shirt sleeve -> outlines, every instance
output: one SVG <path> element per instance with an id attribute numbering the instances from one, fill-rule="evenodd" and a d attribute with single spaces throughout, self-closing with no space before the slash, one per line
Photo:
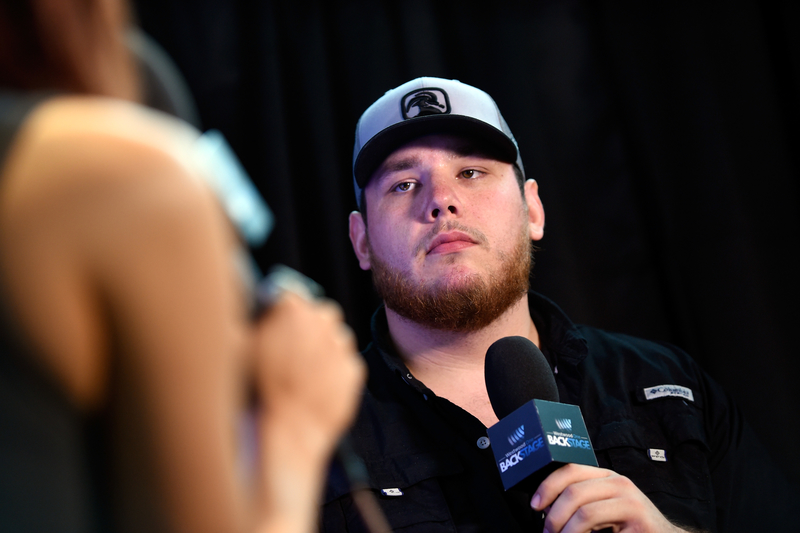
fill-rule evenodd
<path id="1" fill-rule="evenodd" d="M 705 410 L 706 431 L 710 442 L 710 454 L 709 458 L 719 532 L 794 531 L 798 529 L 796 511 L 800 506 L 800 497 L 797 486 L 789 481 L 761 443 L 761 438 L 780 438 L 780 431 L 771 436 L 757 435 L 744 418 L 736 404 L 720 385 L 699 369 L 706 399 Z"/>

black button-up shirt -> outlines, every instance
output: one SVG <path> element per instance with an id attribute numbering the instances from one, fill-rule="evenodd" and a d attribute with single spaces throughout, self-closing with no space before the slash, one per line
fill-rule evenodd
<path id="1" fill-rule="evenodd" d="M 561 402 L 580 405 L 600 467 L 611 469 L 630 478 L 672 522 L 706 531 L 791 531 L 788 514 L 798 501 L 796 493 L 772 464 L 731 399 L 685 353 L 675 347 L 573 324 L 555 304 L 535 293 L 529 293 L 530 313 L 540 335 L 542 349 L 555 375 Z M 369 379 L 359 415 L 352 431 L 352 443 L 368 468 L 371 485 L 393 530 L 421 532 L 519 532 L 542 531 L 541 516 L 530 509 L 530 494 L 516 490 L 504 491 L 483 424 L 465 410 L 438 396 L 414 378 L 396 354 L 382 307 L 373 317 L 373 341 L 364 352 L 369 368 Z M 322 520 L 322 531 L 364 531 L 340 469 L 334 465 L 327 485 Z"/>

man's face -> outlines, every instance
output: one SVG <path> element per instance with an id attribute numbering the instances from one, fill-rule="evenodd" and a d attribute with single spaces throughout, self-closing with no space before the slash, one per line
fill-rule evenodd
<path id="1" fill-rule="evenodd" d="M 359 213 L 351 214 L 351 238 L 362 269 L 372 269 L 376 287 L 388 308 L 409 319 L 439 329 L 469 331 L 485 326 L 522 297 L 527 289 L 531 239 L 542 238 L 543 214 L 534 181 L 527 182 L 523 198 L 511 164 L 498 161 L 479 151 L 471 144 L 454 136 L 434 135 L 415 140 L 394 151 L 375 172 L 365 189 L 368 226 Z"/>

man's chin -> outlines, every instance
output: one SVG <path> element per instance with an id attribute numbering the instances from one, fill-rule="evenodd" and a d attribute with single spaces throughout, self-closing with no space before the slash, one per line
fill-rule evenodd
<path id="1" fill-rule="evenodd" d="M 522 278 L 499 280 L 489 283 L 478 274 L 463 271 L 451 274 L 445 279 L 439 278 L 433 284 L 419 283 L 384 272 L 373 272 L 376 289 L 388 308 L 405 319 L 431 329 L 464 333 L 477 331 L 489 325 L 523 297 L 527 291 L 527 277 Z"/>
<path id="2" fill-rule="evenodd" d="M 420 285 L 425 285 L 434 291 L 446 290 L 455 291 L 468 290 L 481 280 L 481 274 L 474 269 L 464 265 L 449 265 L 428 276 L 427 275 Z"/>
<path id="3" fill-rule="evenodd" d="M 480 264 L 479 259 L 467 254 L 451 254 L 442 261 L 437 260 L 425 261 L 421 270 L 414 274 L 398 270 L 382 262 L 375 254 L 371 255 L 373 281 L 377 292 L 388 308 L 403 317 L 422 326 L 443 331 L 464 332 L 478 331 L 496 320 L 527 293 L 529 271 L 531 263 L 531 243 L 523 232 L 518 246 L 509 257 L 499 257 L 499 268 L 492 272 L 487 272 L 490 261 Z"/>
<path id="4" fill-rule="evenodd" d="M 442 291 L 432 291 L 423 295 L 418 294 L 411 298 L 394 299 L 390 298 L 385 299 L 386 307 L 405 319 L 424 327 L 436 330 L 463 333 L 468 333 L 478 331 L 488 326 L 524 297 L 526 291 L 522 290 L 516 291 L 512 294 L 498 294 L 468 286 L 464 286 L 459 289 L 450 288 Z"/>

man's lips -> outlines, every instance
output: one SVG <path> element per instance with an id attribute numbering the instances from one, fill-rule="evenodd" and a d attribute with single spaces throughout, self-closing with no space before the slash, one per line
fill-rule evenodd
<path id="1" fill-rule="evenodd" d="M 473 238 L 465 233 L 457 231 L 442 233 L 436 236 L 429 244 L 427 248 L 427 254 L 438 254 L 447 253 L 460 250 L 479 243 Z"/>

